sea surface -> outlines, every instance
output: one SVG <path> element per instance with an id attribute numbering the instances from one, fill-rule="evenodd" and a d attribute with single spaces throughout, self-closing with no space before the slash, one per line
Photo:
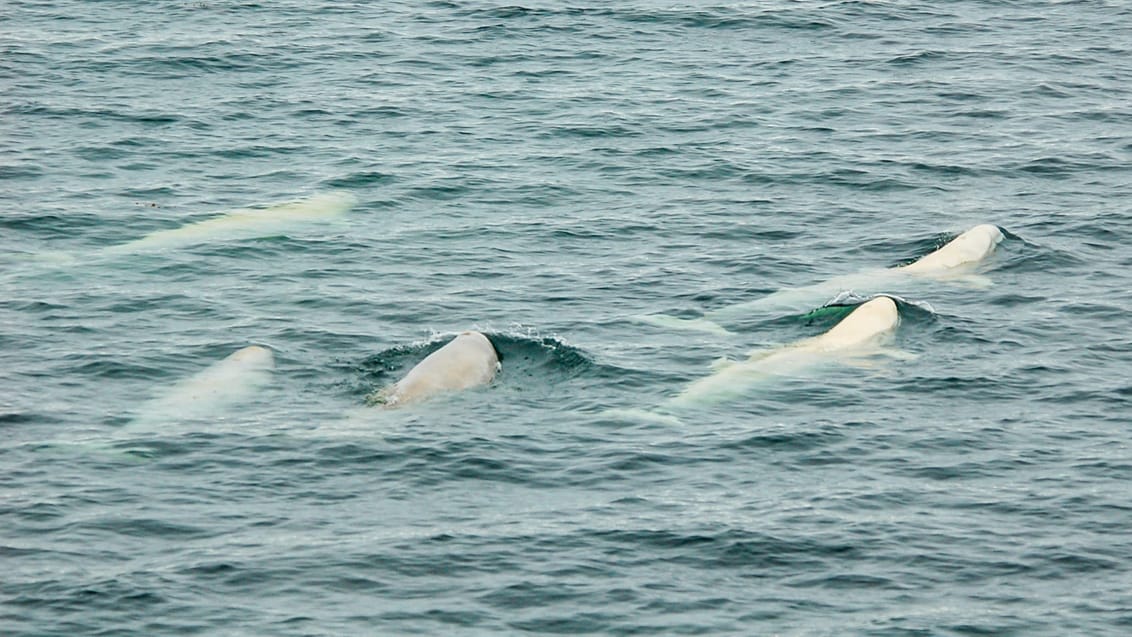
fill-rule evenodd
<path id="1" fill-rule="evenodd" d="M 1115 635 L 1132 634 L 1132 132 L 1132 4 L 1120 1 L 916 1 L 610 2 L 46 1 L 4 0 L 0 19 L 0 634 L 7 635 Z M 898 296 L 902 320 L 887 355 L 830 364 L 743 388 L 730 398 L 672 410 L 670 400 L 722 358 L 739 359 L 824 332 L 855 303 L 880 293 Z M 365 399 L 465 329 L 486 332 L 505 358 L 493 384 L 385 411 Z M 774 292 L 913 262 L 976 223 L 998 224 L 1006 239 L 970 279 L 868 279 L 817 298 L 804 310 L 745 306 Z M 162 400 L 189 378 L 251 343 L 271 348 L 276 366 L 263 383 L 233 376 L 230 399 L 172 409 Z M 313 196 L 354 202 L 344 214 L 251 228 L 206 224 L 180 242 L 145 247 L 132 241 L 246 209 L 265 211 Z M 696 319 L 735 307 L 713 332 L 682 329 L 656 317 Z"/>

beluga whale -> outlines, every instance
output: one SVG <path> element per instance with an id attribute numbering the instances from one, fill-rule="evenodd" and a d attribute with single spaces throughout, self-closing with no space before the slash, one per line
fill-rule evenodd
<path id="1" fill-rule="evenodd" d="M 430 354 L 398 381 L 370 395 L 367 399 L 368 404 L 392 408 L 400 407 L 444 393 L 458 391 L 489 384 L 501 369 L 501 355 L 488 337 L 478 331 L 464 331 L 440 348 Z"/>
<path id="2" fill-rule="evenodd" d="M 253 397 L 269 383 L 275 365 L 273 352 L 265 346 L 253 345 L 243 348 L 189 377 L 178 382 L 141 407 L 127 429 L 132 429 L 148 425 L 170 422 L 224 417 L 228 411 Z"/>
<path id="3" fill-rule="evenodd" d="M 719 323 L 740 320 L 758 312 L 784 312 L 800 311 L 828 301 L 841 292 L 888 289 L 913 279 L 927 279 L 964 284 L 976 287 L 987 287 L 992 284 L 988 278 L 977 273 L 978 269 L 995 251 L 1004 238 L 1002 231 L 994 224 L 980 224 L 969 229 L 937 249 L 912 263 L 890 268 L 877 268 L 835 277 L 819 283 L 796 288 L 784 288 L 758 299 L 712 310 L 697 318 L 687 319 L 660 314 L 637 317 L 640 321 L 669 328 L 708 332 L 723 335 L 731 333 Z"/>
<path id="4" fill-rule="evenodd" d="M 913 275 L 940 278 L 962 277 L 971 273 L 981 262 L 992 254 L 1005 236 L 997 226 L 990 224 L 980 224 L 962 233 L 940 248 L 910 264 L 894 268 L 894 270 Z"/>
<path id="5" fill-rule="evenodd" d="M 900 322 L 900 316 L 896 303 L 888 296 L 878 296 L 858 306 L 844 318 L 825 333 L 777 348 L 752 352 L 746 360 L 738 361 L 723 360 L 716 363 L 714 373 L 692 383 L 666 404 L 672 407 L 681 407 L 719 402 L 740 397 L 758 384 L 777 377 L 795 376 L 820 365 L 858 361 L 889 352 L 885 349 Z"/>
<path id="6" fill-rule="evenodd" d="M 246 405 L 255 400 L 271 380 L 275 364 L 272 350 L 262 346 L 252 345 L 243 348 L 162 390 L 130 414 L 128 422 L 111 432 L 102 432 L 59 440 L 34 443 L 45 450 L 71 450 L 82 453 L 95 453 L 102 457 L 135 461 L 134 452 L 144 449 L 148 437 L 184 433 L 183 424 L 211 425 L 231 417 L 240 418 L 247 414 Z"/>
<path id="7" fill-rule="evenodd" d="M 248 208 L 233 210 L 218 216 L 171 229 L 157 231 L 135 240 L 105 248 L 102 253 L 106 255 L 120 255 L 164 250 L 184 247 L 207 242 L 220 238 L 227 240 L 252 238 L 266 236 L 311 223 L 328 221 L 340 217 L 352 208 L 356 200 L 352 194 L 345 192 L 330 192 L 260 208 Z"/>

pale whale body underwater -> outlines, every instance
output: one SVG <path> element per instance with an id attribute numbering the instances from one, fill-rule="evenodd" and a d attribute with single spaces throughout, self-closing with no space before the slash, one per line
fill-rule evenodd
<path id="1" fill-rule="evenodd" d="M 143 404 L 125 429 L 131 431 L 146 427 L 176 422 L 222 418 L 235 408 L 255 399 L 270 382 L 275 365 L 274 355 L 270 349 L 262 346 L 252 345 L 239 350 L 161 392 L 159 396 Z"/>
<path id="2" fill-rule="evenodd" d="M 334 191 L 256 208 L 243 208 L 229 211 L 175 228 L 156 231 L 137 239 L 91 251 L 74 253 L 49 251 L 18 257 L 16 263 L 68 267 L 92 263 L 115 264 L 133 255 L 152 254 L 218 241 L 237 241 L 271 236 L 294 231 L 315 224 L 332 222 L 344 216 L 356 204 L 356 198 L 348 192 Z"/>
<path id="3" fill-rule="evenodd" d="M 879 292 L 910 278 L 927 279 L 984 287 L 992 285 L 988 278 L 978 273 L 978 269 L 995 251 L 1004 238 L 1002 231 L 994 224 L 980 224 L 962 233 L 940 248 L 910 264 L 891 268 L 879 268 L 836 277 L 816 284 L 795 288 L 786 288 L 754 300 L 709 311 L 699 318 L 687 319 L 664 315 L 651 315 L 638 318 L 642 321 L 664 327 L 708 332 L 724 335 L 731 333 L 718 322 L 738 320 L 758 312 L 804 311 L 825 303 L 839 293 L 849 290 L 872 290 Z"/>
<path id="4" fill-rule="evenodd" d="M 134 240 L 95 250 L 74 252 L 46 251 L 0 255 L 0 279 L 41 275 L 52 270 L 91 266 L 118 267 L 132 257 L 143 255 L 154 255 L 216 241 L 236 241 L 260 238 L 297 231 L 313 224 L 331 223 L 347 214 L 357 201 L 350 192 L 332 191 L 262 207 L 237 209 L 167 230 L 153 232 Z M 1 261 L 6 258 L 11 260 L 7 263 Z"/>
<path id="5" fill-rule="evenodd" d="M 267 236 L 308 224 L 332 220 L 342 216 L 352 208 L 356 201 L 353 195 L 345 192 L 331 192 L 260 208 L 237 209 L 214 217 L 172 229 L 157 231 L 138 239 L 103 249 L 102 255 L 120 255 L 185 247 L 218 239 L 231 240 Z"/>
<path id="6" fill-rule="evenodd" d="M 168 387 L 158 390 L 153 398 L 144 402 L 129 413 L 127 423 L 111 432 L 41 444 L 46 449 L 65 450 L 69 449 L 121 456 L 121 444 L 138 442 L 153 434 L 167 435 L 186 426 L 197 427 L 205 424 L 211 428 L 217 423 L 235 416 L 244 417 L 249 413 L 248 407 L 261 400 L 263 391 L 271 383 L 275 364 L 273 352 L 267 347 L 252 345 L 243 348 Z"/>

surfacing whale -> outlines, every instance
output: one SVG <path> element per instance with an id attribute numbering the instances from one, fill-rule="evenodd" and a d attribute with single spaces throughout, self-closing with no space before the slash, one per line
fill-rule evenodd
<path id="1" fill-rule="evenodd" d="M 967 276 L 985 259 L 991 255 L 1004 237 L 1000 229 L 993 224 L 980 224 L 964 232 L 937 250 L 908 265 L 898 267 L 893 269 L 909 274 L 944 279 Z"/>
<path id="2" fill-rule="evenodd" d="M 779 376 L 791 376 L 824 364 L 862 359 L 885 352 L 885 347 L 901 321 L 896 303 L 888 296 L 880 296 L 858 306 L 835 326 L 823 334 L 768 351 L 755 351 L 744 361 L 720 361 L 715 364 L 715 373 L 692 383 L 666 404 L 675 407 L 711 403 L 739 397 L 758 383 Z"/>
<path id="3" fill-rule="evenodd" d="M 639 316 L 640 321 L 664 327 L 722 334 L 730 333 L 718 322 L 742 319 L 756 312 L 801 311 L 827 301 L 843 291 L 888 288 L 909 278 L 926 278 L 983 287 L 991 285 L 989 278 L 975 274 L 979 266 L 993 253 L 1004 238 L 1001 230 L 993 224 L 981 224 L 967 230 L 936 250 L 910 264 L 886 269 L 878 268 L 832 278 L 816 284 L 795 288 L 785 288 L 760 298 L 706 312 L 701 318 L 685 319 L 664 315 Z"/>
<path id="4" fill-rule="evenodd" d="M 399 407 L 443 393 L 462 390 L 490 383 L 501 368 L 501 357 L 492 342 L 484 334 L 474 331 L 464 331 L 416 365 L 401 379 L 367 397 L 367 402 L 390 408 Z"/>

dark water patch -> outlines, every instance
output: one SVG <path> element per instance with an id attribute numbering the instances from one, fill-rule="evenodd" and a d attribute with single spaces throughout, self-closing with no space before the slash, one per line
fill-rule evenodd
<path id="1" fill-rule="evenodd" d="M 1132 114 L 1128 110 L 1102 107 L 1103 108 L 1096 108 L 1086 109 L 1066 114 L 1064 118 L 1086 121 L 1109 123 L 1116 123 L 1126 121 Z M 1127 146 L 1121 149 L 1127 151 Z"/>
<path id="2" fill-rule="evenodd" d="M 911 170 L 948 178 L 959 177 L 972 177 L 980 175 L 982 171 L 978 169 L 967 166 L 952 164 L 945 164 L 921 162 L 915 162 L 908 165 Z M 963 115 L 969 115 L 969 113 L 963 113 Z"/>
<path id="3" fill-rule="evenodd" d="M 724 179 L 743 174 L 742 169 L 729 162 L 716 161 L 704 163 L 685 165 L 679 167 L 662 169 L 657 173 L 665 178 L 681 180 L 709 180 Z"/>
<path id="4" fill-rule="evenodd" d="M 742 175 L 742 180 L 757 185 L 803 185 L 824 184 L 854 191 L 880 193 L 922 189 L 920 188 L 939 189 L 941 187 L 928 184 L 917 183 L 890 175 L 888 170 L 870 170 L 859 168 L 841 168 L 824 173 L 781 173 L 777 174 L 765 173 L 748 173 Z"/>
<path id="5" fill-rule="evenodd" d="M 147 379 L 167 376 L 167 371 L 157 366 L 144 364 L 136 361 L 99 357 L 92 360 L 71 360 L 66 367 L 69 373 L 100 378 L 110 380 Z"/>
<path id="6" fill-rule="evenodd" d="M 333 189 L 356 190 L 368 187 L 388 185 L 396 181 L 396 177 L 392 174 L 380 172 L 375 170 L 358 172 L 342 177 L 328 180 L 321 185 L 327 189 Z"/>
<path id="7" fill-rule="evenodd" d="M 763 578 L 790 568 L 803 569 L 822 566 L 827 560 L 850 560 L 863 556 L 860 547 L 838 541 L 813 538 L 788 538 L 767 534 L 736 530 L 728 530 L 717 533 L 685 533 L 662 530 L 626 530 L 622 531 L 593 531 L 594 540 L 606 545 L 603 552 L 611 556 L 624 551 L 627 557 L 657 551 L 657 558 L 669 563 L 742 573 L 751 578 Z"/>
<path id="8" fill-rule="evenodd" d="M 904 66 L 913 66 L 928 63 L 935 63 L 949 58 L 949 52 L 941 51 L 926 50 L 904 54 L 890 58 L 886 61 L 890 65 L 903 67 Z"/>
<path id="9" fill-rule="evenodd" d="M 540 136 L 552 139 L 563 138 L 567 139 L 576 138 L 610 139 L 638 137 L 646 133 L 635 126 L 610 122 L 600 124 L 578 123 L 555 126 L 545 130 Z"/>
<path id="10" fill-rule="evenodd" d="M 104 70 L 149 77 L 174 78 L 207 74 L 222 74 L 248 72 L 269 68 L 275 70 L 294 69 L 299 64 L 286 57 L 263 52 L 234 51 L 218 55 L 202 55 L 203 51 L 197 50 L 190 52 L 174 47 L 169 47 L 162 55 L 147 55 L 131 58 L 126 63 L 114 64 L 92 64 L 95 68 L 102 66 Z"/>
<path id="11" fill-rule="evenodd" d="M 236 573 L 244 570 L 246 566 L 242 564 L 235 564 L 228 562 L 208 562 L 206 563 L 193 565 L 181 569 L 181 573 L 196 579 L 207 581 L 214 581 L 223 582 Z"/>
<path id="12" fill-rule="evenodd" d="M 479 574 L 486 575 L 509 572 L 515 568 L 514 552 L 503 548 L 469 552 L 462 546 L 469 538 L 444 534 L 434 536 L 415 542 L 401 542 L 391 545 L 388 552 L 364 555 L 348 556 L 346 564 L 355 565 L 363 572 L 385 572 L 409 578 L 425 578 L 436 577 L 450 582 L 467 576 Z M 410 591 L 402 591 L 399 596 L 403 598 L 413 596 Z M 442 558 L 436 561 L 428 553 L 433 551 Z M 418 594 L 428 595 L 427 591 Z"/>
<path id="13" fill-rule="evenodd" d="M 111 520 L 92 521 L 79 524 L 73 529 L 77 532 L 96 531 L 105 531 L 134 538 L 143 538 L 150 537 L 174 540 L 185 540 L 209 537 L 214 533 L 204 528 L 185 524 L 179 524 L 162 520 L 147 518 L 121 519 L 116 518 Z"/>
<path id="14" fill-rule="evenodd" d="M 1057 308 L 1059 312 L 1092 318 L 1098 320 L 1110 320 L 1114 321 L 1127 320 L 1131 308 L 1116 303 L 1100 301 L 1094 302 L 1087 301 L 1081 302 L 1074 302 L 1070 301 Z"/>
<path id="15" fill-rule="evenodd" d="M 806 234 L 800 229 L 772 229 L 764 226 L 752 224 L 730 225 L 721 228 L 709 227 L 701 233 L 704 238 L 709 239 L 745 240 L 763 242 L 787 242 L 801 239 Z M 755 202 L 743 202 L 743 208 L 760 208 L 770 206 L 771 202 L 759 201 Z M 656 227 L 646 227 L 641 230 L 652 231 L 661 229 Z"/>
<path id="16" fill-rule="evenodd" d="M 530 184 L 501 189 L 497 195 L 485 198 L 484 202 L 493 205 L 526 206 L 534 207 L 559 206 L 582 198 L 583 193 L 576 188 L 559 184 Z"/>
<path id="17" fill-rule="evenodd" d="M 551 617 L 509 622 L 508 627 L 519 631 L 569 635 L 609 632 L 614 629 L 619 616 L 611 613 L 589 612 L 582 612 L 565 617 Z"/>
<path id="18" fill-rule="evenodd" d="M 588 592 L 564 586 L 558 583 L 541 583 L 526 581 L 506 586 L 495 590 L 481 597 L 480 601 L 491 607 L 506 610 L 516 610 L 530 608 L 542 608 L 549 604 L 556 604 L 587 597 Z"/>
<path id="19" fill-rule="evenodd" d="M 950 117 L 960 117 L 976 119 L 998 120 L 1007 119 L 1012 115 L 1011 111 L 1004 109 L 967 109 L 965 110 L 957 110 L 949 114 Z"/>
<path id="20" fill-rule="evenodd" d="M 1099 154 L 1088 157 L 1044 157 L 1008 164 L 1005 168 L 1007 174 L 1014 173 L 1029 177 L 1033 176 L 1055 178 L 1066 178 L 1077 173 L 1103 170 L 1109 167 L 1117 167 L 1118 163 L 1108 156 Z"/>
<path id="21" fill-rule="evenodd" d="M 376 449 L 370 446 L 357 443 L 327 444 L 317 449 L 317 457 L 333 464 L 352 465 L 386 466 L 395 460 L 402 459 L 413 453 L 424 455 L 439 453 L 431 448 L 425 448 L 414 451 L 406 450 L 393 451 L 386 449 Z"/>
<path id="22" fill-rule="evenodd" d="M 940 464 L 908 466 L 901 470 L 892 471 L 894 474 L 907 476 L 920 479 L 936 481 L 954 481 L 965 482 L 987 477 L 997 477 L 1009 474 L 1014 471 L 1024 470 L 1033 463 L 1022 460 L 988 460 L 986 461 L 974 461 L 956 462 L 952 464 Z"/>
<path id="23" fill-rule="evenodd" d="M 250 146 L 223 148 L 215 153 L 218 158 L 229 159 L 260 159 L 269 158 L 277 155 L 290 156 L 302 154 L 303 146 L 291 146 L 275 143 L 273 144 L 258 144 Z"/>
<path id="24" fill-rule="evenodd" d="M 26 211 L 8 211 L 0 220 L 0 228 L 22 232 L 41 240 L 46 241 L 73 239 L 75 234 L 84 230 L 104 227 L 105 221 L 102 216 L 94 212 L 73 209 L 65 211 L 51 211 L 39 210 L 29 205 Z"/>
<path id="25" fill-rule="evenodd" d="M 16 426 L 34 423 L 43 421 L 43 416 L 31 412 L 11 411 L 4 407 L 0 407 L 0 427 Z"/>
<path id="26" fill-rule="evenodd" d="M 175 472 L 182 469 L 193 470 L 201 452 L 206 452 L 213 448 L 208 440 L 194 439 L 190 436 L 178 436 L 157 431 L 143 431 L 136 435 L 111 442 L 107 445 L 109 449 L 118 452 L 119 456 L 105 458 L 106 462 L 117 462 L 129 464 L 140 461 L 155 462 L 158 469 L 165 468 Z"/>
<path id="27" fill-rule="evenodd" d="M 57 502 L 36 502 L 28 505 L 10 506 L 4 506 L 6 514 L 14 515 L 21 523 L 34 526 L 41 530 L 45 523 L 50 523 L 64 520 L 71 514 L 71 508 L 68 504 Z"/>
<path id="28" fill-rule="evenodd" d="M 837 575 L 796 579 L 790 582 L 789 586 L 799 588 L 846 589 L 856 591 L 864 589 L 880 589 L 905 590 L 909 588 L 898 580 L 894 578 L 863 574 L 839 574 Z"/>
<path id="29" fill-rule="evenodd" d="M 140 590 L 133 582 L 114 579 L 103 579 L 86 583 L 66 581 L 47 581 L 11 587 L 14 593 L 8 602 L 14 605 L 26 607 L 46 607 L 55 612 L 69 613 L 74 612 L 89 612 L 93 610 L 116 610 L 127 608 L 136 613 L 143 608 L 161 605 L 168 601 L 162 595 L 146 590 Z"/>
<path id="30" fill-rule="evenodd" d="M 1004 229 L 1003 232 L 1007 239 L 1001 244 L 996 252 L 994 268 L 995 272 L 1018 272 L 1023 273 L 1068 271 L 1089 263 L 1086 258 L 1067 249 L 1038 244 L 1024 239 Z"/>
<path id="31" fill-rule="evenodd" d="M 385 621 L 393 621 L 399 623 L 407 621 L 426 622 L 426 625 L 439 624 L 443 626 L 476 626 L 486 617 L 483 613 L 468 611 L 449 611 L 434 609 L 418 613 L 402 611 L 397 611 L 382 613 L 380 618 Z"/>
<path id="32" fill-rule="evenodd" d="M 957 427 L 943 431 L 927 432 L 916 440 L 908 444 L 908 449 L 921 449 L 933 452 L 957 452 L 961 453 L 979 450 L 988 450 L 1001 448 L 1014 440 L 1013 436 L 1007 428 L 992 426 L 982 426 L 977 428 Z"/>
<path id="33" fill-rule="evenodd" d="M 16 117 L 41 116 L 50 119 L 72 122 L 77 119 L 83 122 L 94 123 L 101 127 L 114 123 L 137 123 L 145 125 L 164 125 L 176 123 L 182 118 L 178 115 L 159 112 L 150 112 L 94 107 L 67 107 L 30 103 L 21 103 L 7 108 L 5 111 Z"/>
<path id="34" fill-rule="evenodd" d="M 441 202 L 461 199 L 478 192 L 489 188 L 491 181 L 486 179 L 462 177 L 464 178 L 451 178 L 440 180 L 428 186 L 411 188 L 406 195 L 406 199 L 428 202 L 436 201 Z"/>
<path id="35" fill-rule="evenodd" d="M 43 176 L 46 172 L 46 168 L 42 165 L 25 161 L 0 164 L 0 180 L 8 180 L 35 179 Z"/>
<path id="36" fill-rule="evenodd" d="M 788 452 L 811 451 L 847 441 L 846 433 L 838 426 L 829 425 L 818 429 L 783 429 L 779 429 L 756 434 L 724 444 L 720 449 L 744 452 L 756 451 Z"/>
<path id="37" fill-rule="evenodd" d="M 631 24 L 669 26 L 674 26 L 690 29 L 725 30 L 738 29 L 772 29 L 814 31 L 832 28 L 834 23 L 806 11 L 777 10 L 747 10 L 718 7 L 710 9 L 680 8 L 653 10 L 634 9 L 610 10 L 611 16 L 615 19 Z"/>
<path id="38" fill-rule="evenodd" d="M 898 380 L 890 381 L 895 391 L 915 391 L 926 396 L 956 400 L 998 403 L 1006 397 L 1021 395 L 1026 388 L 1025 383 L 1004 373 L 998 376 L 988 376 L 982 375 L 926 377 L 911 374 Z"/>
<path id="39" fill-rule="evenodd" d="M 456 482 L 473 481 L 498 482 L 536 486 L 543 481 L 538 478 L 539 468 L 510 459 L 503 459 L 474 454 L 456 446 L 444 450 L 428 449 L 409 458 L 403 465 L 403 470 L 411 473 L 413 483 L 422 487 L 433 486 L 452 481 Z"/>
<path id="40" fill-rule="evenodd" d="M 175 201 L 174 197 L 178 194 L 174 187 L 166 185 L 154 185 L 150 186 L 141 186 L 124 189 L 120 195 L 124 198 L 130 200 L 130 204 L 135 207 L 146 207 L 151 208 L 164 207 L 156 200 L 162 200 Z M 151 140 L 147 140 L 139 143 L 143 145 L 148 146 Z"/>
<path id="41" fill-rule="evenodd" d="M 409 117 L 418 112 L 414 109 L 402 106 L 386 105 L 372 105 L 350 112 L 346 121 L 359 124 L 373 120 L 388 119 L 396 119 Z"/>
<path id="42" fill-rule="evenodd" d="M 1027 94 L 1044 98 L 1068 98 L 1072 96 L 1074 92 L 1064 87 L 1053 83 L 1043 82 L 1025 92 Z"/>
<path id="43" fill-rule="evenodd" d="M 971 102 L 984 102 L 991 99 L 992 96 L 981 92 L 977 92 L 962 90 L 942 90 L 935 93 L 937 96 L 943 99 L 962 103 Z"/>
<path id="44" fill-rule="evenodd" d="M 0 301 L 0 308 L 6 309 L 16 312 L 20 312 L 37 315 L 42 314 L 48 314 L 63 313 L 70 307 L 65 304 L 35 299 L 12 299 Z"/>
<path id="45" fill-rule="evenodd" d="M 619 451 L 606 454 L 602 457 L 594 457 L 591 472 L 594 476 L 604 476 L 606 481 L 637 481 L 646 479 L 650 476 L 656 477 L 666 475 L 670 468 L 677 465 L 694 465 L 724 463 L 731 461 L 729 457 L 717 454 L 691 453 L 687 449 L 668 452 L 656 451 L 649 452 L 639 451 Z"/>

